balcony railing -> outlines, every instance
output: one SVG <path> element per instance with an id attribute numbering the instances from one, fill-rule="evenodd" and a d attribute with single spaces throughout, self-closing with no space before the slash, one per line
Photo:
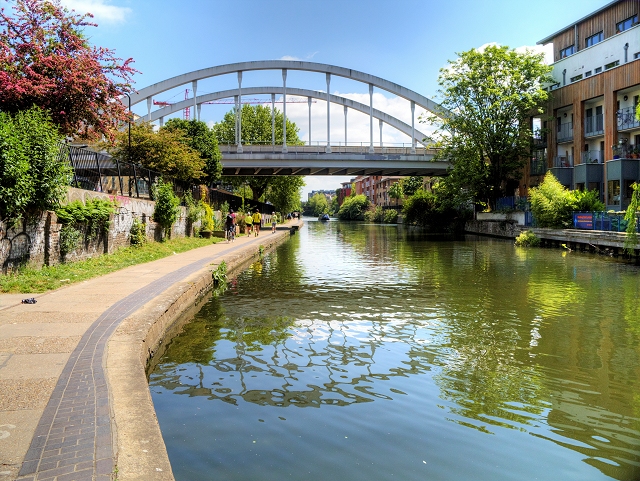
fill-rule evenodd
<path id="1" fill-rule="evenodd" d="M 547 169 L 546 160 L 544 159 L 537 159 L 535 158 L 530 160 L 530 175 L 544 175 Z"/>
<path id="2" fill-rule="evenodd" d="M 628 108 L 621 109 L 617 111 L 617 121 L 618 131 L 621 131 L 631 129 L 640 128 L 640 121 L 636 117 L 636 107 L 626 107 Z"/>
<path id="3" fill-rule="evenodd" d="M 589 151 L 581 152 L 581 162 L 585 164 L 602 164 L 604 161 L 604 152 L 599 150 Z"/>
<path id="4" fill-rule="evenodd" d="M 569 168 L 573 167 L 574 163 L 572 155 L 566 155 L 564 156 L 558 156 L 554 157 L 553 167 L 565 168 Z"/>
<path id="5" fill-rule="evenodd" d="M 602 114 L 594 116 L 585 118 L 585 137 L 595 136 L 604 134 L 604 119 Z"/>
<path id="6" fill-rule="evenodd" d="M 557 142 L 559 143 L 573 141 L 573 123 L 567 123 L 565 124 L 561 124 L 559 129 L 557 133 Z"/>
<path id="7" fill-rule="evenodd" d="M 629 145 L 625 144 L 621 144 L 613 146 L 613 156 L 614 160 L 619 159 L 636 159 L 640 157 L 640 146 Z"/>

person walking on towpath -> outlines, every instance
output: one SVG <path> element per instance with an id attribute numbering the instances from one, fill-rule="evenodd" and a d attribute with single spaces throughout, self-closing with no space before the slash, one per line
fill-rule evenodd
<path id="1" fill-rule="evenodd" d="M 235 240 L 236 216 L 232 208 L 229 212 L 226 218 L 225 227 L 227 238 L 227 242 L 233 241 Z"/>
<path id="2" fill-rule="evenodd" d="M 253 225 L 256 238 L 259 234 L 261 223 L 262 218 L 260 213 L 258 209 L 255 209 L 255 211 L 253 215 Z"/>
<path id="3" fill-rule="evenodd" d="M 272 212 L 271 222 L 272 226 L 272 233 L 275 233 L 276 231 L 277 220 L 277 216 L 276 212 Z"/>
<path id="4" fill-rule="evenodd" d="M 246 235 L 249 236 L 252 230 L 253 219 L 251 213 L 248 213 L 244 218 L 246 226 Z"/>

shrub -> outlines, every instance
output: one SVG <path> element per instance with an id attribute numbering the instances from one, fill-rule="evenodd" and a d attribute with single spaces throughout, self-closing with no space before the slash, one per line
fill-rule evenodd
<path id="1" fill-rule="evenodd" d="M 574 211 L 582 212 L 605 211 L 605 204 L 599 199 L 600 195 L 597 190 L 585 191 L 572 191 L 575 200 Z"/>
<path id="2" fill-rule="evenodd" d="M 201 231 L 213 231 L 215 227 L 214 222 L 213 211 L 211 207 L 205 202 L 201 201 L 201 205 L 203 210 L 203 214 Z"/>
<path id="3" fill-rule="evenodd" d="M 515 241 L 515 245 L 521 247 L 536 247 L 540 246 L 541 240 L 532 231 L 528 230 L 529 231 L 524 231 L 519 234 Z"/>
<path id="4" fill-rule="evenodd" d="M 163 182 L 160 178 L 158 183 L 153 188 L 153 193 L 155 201 L 155 207 L 153 215 L 154 221 L 158 223 L 162 228 L 165 236 L 170 236 L 171 228 L 178 216 L 179 209 L 178 208 L 180 202 L 177 196 L 174 194 L 172 184 Z"/>
<path id="5" fill-rule="evenodd" d="M 60 231 L 59 244 L 60 252 L 63 258 L 69 253 L 75 250 L 82 235 L 80 231 L 76 227 L 72 225 L 63 225 Z"/>
<path id="6" fill-rule="evenodd" d="M 572 223 L 572 213 L 575 208 L 575 196 L 569 191 L 562 186 L 551 172 L 547 172 L 543 182 L 537 187 L 530 189 L 530 196 L 531 210 L 535 219 L 536 225 L 540 227 L 559 228 L 569 227 Z"/>
<path id="7" fill-rule="evenodd" d="M 383 218 L 383 210 L 381 206 L 371 206 L 364 214 L 364 220 L 368 222 L 381 223 Z"/>
<path id="8" fill-rule="evenodd" d="M 405 218 L 405 222 L 409 224 L 417 224 L 422 226 L 426 226 L 433 223 L 433 221 L 438 212 L 436 195 L 431 192 L 422 189 L 418 189 L 414 194 L 406 199 L 403 206 L 403 211 Z"/>
<path id="9" fill-rule="evenodd" d="M 130 235 L 129 237 L 131 245 L 137 247 L 143 246 L 147 239 L 146 236 L 146 228 L 144 224 L 140 222 L 137 218 L 134 218 L 130 230 Z"/>
<path id="10" fill-rule="evenodd" d="M 70 181 L 71 169 L 67 162 L 60 162 L 58 158 L 60 138 L 48 115 L 38 108 L 34 107 L 29 110 L 18 112 L 13 116 L 5 112 L 0 112 L 0 219 L 16 219 L 57 207 Z"/>
<path id="11" fill-rule="evenodd" d="M 339 220 L 362 220 L 364 217 L 364 213 L 369 204 L 369 199 L 363 194 L 347 197 L 344 201 L 338 213 Z"/>
<path id="12" fill-rule="evenodd" d="M 396 223 L 397 221 L 398 215 L 397 211 L 393 210 L 394 209 L 389 209 L 384 212 L 382 222 L 390 224 Z"/>

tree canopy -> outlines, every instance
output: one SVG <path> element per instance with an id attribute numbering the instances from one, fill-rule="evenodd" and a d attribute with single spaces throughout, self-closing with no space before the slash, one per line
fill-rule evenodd
<path id="1" fill-rule="evenodd" d="M 325 195 L 321 193 L 317 193 L 307 202 L 307 209 L 312 215 L 317 216 L 324 214 L 329 212 L 329 205 Z"/>
<path id="2" fill-rule="evenodd" d="M 205 175 L 205 179 L 211 184 L 215 181 L 220 179 L 222 168 L 221 160 L 222 158 L 215 133 L 207 126 L 205 122 L 194 120 L 190 121 L 178 118 L 174 118 L 167 121 L 161 130 L 166 130 L 173 133 L 180 133 L 185 134 L 178 138 L 193 150 L 199 153 L 201 158 L 204 162 L 203 170 Z"/>
<path id="3" fill-rule="evenodd" d="M 246 184 L 251 188 L 253 199 L 257 201 L 261 199 L 278 204 L 268 196 L 273 195 L 274 199 L 278 198 L 279 205 L 290 205 L 296 207 L 290 208 L 280 208 L 281 213 L 299 209 L 299 189 L 305 184 L 301 176 L 229 176 L 224 178 L 224 183 L 230 183 L 236 188 Z M 271 144 L 272 137 L 271 109 L 264 105 L 243 105 L 241 110 L 242 124 L 242 143 L 246 145 L 255 144 Z M 219 144 L 235 144 L 236 113 L 234 109 L 226 113 L 222 121 L 214 125 L 213 129 Z M 287 145 L 304 145 L 298 136 L 299 129 L 294 122 L 287 120 Z M 283 114 L 275 108 L 275 144 L 282 144 L 283 138 Z M 292 196 L 290 202 L 284 202 L 282 196 L 287 191 Z"/>
<path id="4" fill-rule="evenodd" d="M 474 200 L 492 205 L 502 196 L 511 195 L 521 176 L 525 160 L 529 154 L 531 133 L 529 119 L 533 111 L 543 112 L 540 107 L 549 94 L 541 88 L 543 83 L 550 80 L 549 74 L 552 68 L 543 64 L 543 54 L 535 54 L 529 51 L 521 53 L 504 46 L 489 45 L 482 51 L 474 49 L 461 53 L 456 61 L 449 61 L 449 66 L 440 70 L 439 78 L 441 105 L 453 114 L 443 118 L 429 117 L 439 128 L 434 137 L 436 146 L 441 147 L 439 158 L 450 161 L 452 166 L 448 177 L 443 179 L 441 188 L 448 192 L 448 199 L 456 204 Z"/>
<path id="5" fill-rule="evenodd" d="M 125 130 L 117 133 L 114 144 L 106 145 L 107 150 L 115 157 L 122 160 L 138 163 L 145 167 L 180 180 L 189 181 L 200 179 L 204 175 L 205 161 L 197 151 L 188 146 L 189 140 L 186 133 L 181 128 L 171 129 L 160 129 L 155 133 L 153 125 L 146 123 L 131 125 L 131 145 L 129 149 L 129 132 Z"/>
<path id="6" fill-rule="evenodd" d="M 132 59 L 124 60 L 116 57 L 112 50 L 101 47 L 90 47 L 83 33 L 84 28 L 97 25 L 88 21 L 92 14 L 76 15 L 61 7 L 59 0 L 14 0 L 11 13 L 0 8 L 0 111 L 12 113 L 28 109 L 34 104 L 49 111 L 53 122 L 57 125 L 63 135 L 92 139 L 104 136 L 112 138 L 119 125 L 128 119 L 127 109 L 117 98 L 132 91 L 131 79 L 136 70 L 131 67 Z"/>

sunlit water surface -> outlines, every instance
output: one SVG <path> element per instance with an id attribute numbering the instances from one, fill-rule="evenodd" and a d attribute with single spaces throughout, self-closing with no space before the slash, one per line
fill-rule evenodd
<path id="1" fill-rule="evenodd" d="M 483 238 L 450 241 L 412 235 L 395 226 L 310 222 L 291 240 L 238 276 L 224 296 L 210 299 L 170 346 L 150 375 L 150 389 L 176 479 L 182 481 L 219 479 L 231 480 L 561 480 L 640 479 L 640 280 L 638 268 L 611 260 L 562 250 L 514 248 L 513 243 Z"/>

